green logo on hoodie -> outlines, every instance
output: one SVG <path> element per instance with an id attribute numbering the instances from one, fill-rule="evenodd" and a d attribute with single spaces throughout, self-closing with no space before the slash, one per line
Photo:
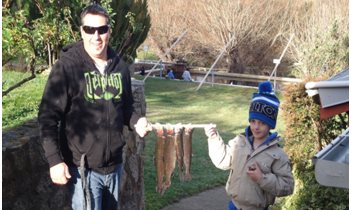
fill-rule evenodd
<path id="1" fill-rule="evenodd" d="M 122 77 L 120 73 L 114 73 L 107 75 L 102 75 L 94 71 L 90 72 L 88 72 L 83 75 L 85 75 L 86 89 L 85 98 L 90 101 L 101 100 L 112 100 L 110 99 L 120 100 L 122 95 L 122 81 L 121 77 Z"/>

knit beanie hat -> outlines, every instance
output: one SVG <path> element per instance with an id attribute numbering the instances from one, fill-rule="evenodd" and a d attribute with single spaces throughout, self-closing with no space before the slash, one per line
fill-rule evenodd
<path id="1" fill-rule="evenodd" d="M 259 84 L 259 90 L 258 92 L 253 94 L 253 96 L 250 107 L 249 114 L 249 121 L 256 119 L 261 121 L 265 123 L 270 126 L 271 129 L 274 129 L 276 125 L 277 116 L 278 116 L 279 105 L 280 103 L 273 90 L 272 91 L 272 87 L 271 82 L 267 81 Z"/>

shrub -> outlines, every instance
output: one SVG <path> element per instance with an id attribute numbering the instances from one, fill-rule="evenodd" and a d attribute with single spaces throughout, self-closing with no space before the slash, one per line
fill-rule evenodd
<path id="1" fill-rule="evenodd" d="M 295 191 L 293 195 L 284 199 L 284 204 L 283 209 L 348 209 L 348 190 L 322 186 L 318 184 L 314 176 L 314 166 L 312 163 L 312 157 L 324 146 L 330 143 L 337 135 L 341 134 L 344 128 L 338 116 L 321 121 L 319 115 L 319 105 L 313 102 L 312 98 L 307 96 L 305 89 L 305 83 L 287 86 L 284 92 L 284 104 L 282 104 L 282 110 L 286 125 L 286 129 L 284 134 L 285 142 L 285 148 L 291 160 L 293 167 L 293 172 L 295 179 Z M 343 117 L 348 120 L 348 116 L 344 115 Z"/>

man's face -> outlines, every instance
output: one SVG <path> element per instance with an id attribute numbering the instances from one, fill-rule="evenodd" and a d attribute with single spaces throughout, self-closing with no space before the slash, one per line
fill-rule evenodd
<path id="1" fill-rule="evenodd" d="M 94 59 L 98 59 L 107 60 L 107 50 L 110 34 L 110 29 L 106 30 L 102 30 L 107 28 L 101 26 L 107 26 L 107 20 L 104 16 L 91 14 L 87 14 L 83 19 L 83 26 L 81 26 L 81 33 L 84 45 L 84 47 L 88 54 Z M 90 27 L 103 27 L 98 30 L 93 30 L 95 29 Z M 84 25 L 86 29 L 88 30 L 84 30 Z"/>

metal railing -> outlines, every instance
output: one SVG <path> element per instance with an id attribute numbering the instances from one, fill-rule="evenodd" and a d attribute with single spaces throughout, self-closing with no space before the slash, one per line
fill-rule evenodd
<path id="1" fill-rule="evenodd" d="M 269 80 L 271 78 L 277 82 L 280 83 L 300 83 L 303 81 L 302 80 L 297 78 L 281 77 L 273 77 L 261 75 L 243 74 L 236 73 L 218 72 L 214 72 L 216 71 L 212 72 L 213 76 L 217 79 L 230 80 L 244 82 L 261 82 Z M 206 75 L 207 71 L 192 69 L 190 71 L 192 75 Z"/>

